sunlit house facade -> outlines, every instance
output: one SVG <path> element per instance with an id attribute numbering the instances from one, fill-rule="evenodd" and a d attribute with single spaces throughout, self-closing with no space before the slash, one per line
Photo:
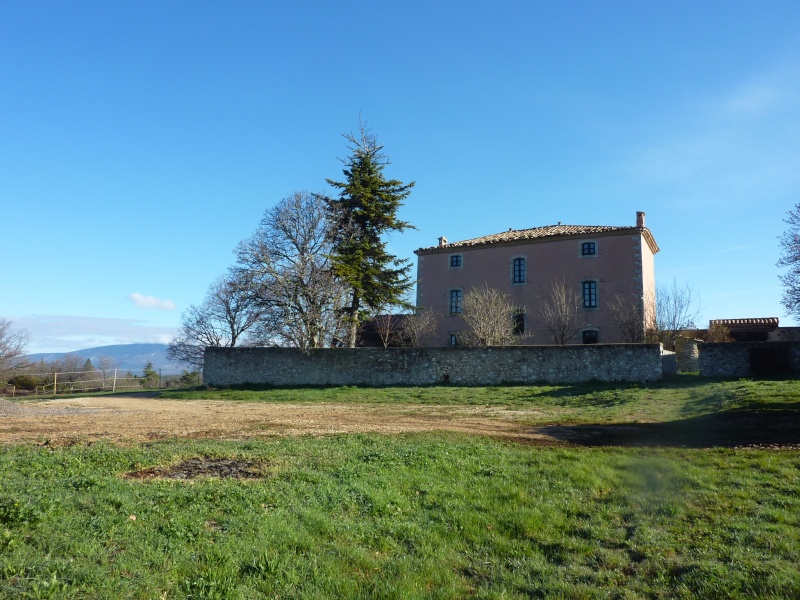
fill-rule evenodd
<path id="1" fill-rule="evenodd" d="M 633 304 L 644 322 L 649 322 L 655 311 L 654 256 L 659 250 L 653 235 L 645 225 L 645 213 L 637 212 L 635 226 L 583 226 L 558 224 L 528 229 L 512 230 L 458 242 L 450 242 L 441 237 L 437 246 L 417 249 L 417 306 L 437 315 L 437 328 L 428 341 L 431 346 L 456 345 L 465 329 L 464 320 L 460 316 L 464 297 L 474 288 L 485 285 L 506 293 L 517 308 L 513 329 L 525 344 L 551 344 L 555 341 L 545 333 L 545 324 L 540 309 L 541 301 L 550 298 L 554 282 L 561 281 L 579 296 L 579 328 L 569 343 L 616 343 L 626 341 L 608 304 L 617 297 Z"/>

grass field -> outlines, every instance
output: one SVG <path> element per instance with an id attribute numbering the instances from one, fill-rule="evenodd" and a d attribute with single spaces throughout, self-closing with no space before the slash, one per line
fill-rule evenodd
<path id="1" fill-rule="evenodd" d="M 766 406 L 798 408 L 800 404 L 800 380 L 751 380 L 743 379 L 732 381 L 706 380 L 691 375 L 652 384 L 622 384 L 600 383 L 557 385 L 478 387 L 443 386 L 366 388 L 352 387 L 321 388 L 229 389 L 162 392 L 161 397 L 175 399 L 213 399 L 246 402 L 324 402 L 429 405 L 473 405 L 527 408 L 534 406 L 544 413 L 540 421 L 557 423 L 638 422 L 661 422 L 703 416 L 725 410 Z"/>
<path id="2" fill-rule="evenodd" d="M 245 442 L 176 440 L 119 446 L 104 443 L 55 448 L 30 445 L 0 446 L 0 598 L 628 598 L 800 598 L 800 456 L 797 427 L 799 381 L 709 381 L 687 378 L 653 386 L 533 386 L 529 387 L 254 390 L 170 393 L 174 397 L 256 402 L 332 402 L 404 404 L 474 404 L 537 409 L 536 426 L 622 428 L 634 423 L 650 426 L 620 445 L 612 443 L 538 447 L 445 433 L 277 438 Z M 207 477 L 179 480 L 153 476 L 192 458 L 237 460 L 257 476 L 246 479 Z M 727 442 L 760 440 L 756 448 L 715 447 L 724 427 Z M 756 423 L 761 431 L 749 438 L 747 423 Z M 761 449 L 778 439 L 780 449 Z"/>

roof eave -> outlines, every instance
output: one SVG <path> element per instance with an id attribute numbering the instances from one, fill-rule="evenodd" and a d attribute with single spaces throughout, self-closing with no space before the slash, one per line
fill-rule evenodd
<path id="1" fill-rule="evenodd" d="M 531 238 L 521 238 L 517 239 L 482 242 L 471 244 L 460 242 L 417 249 L 414 253 L 418 256 L 429 254 L 449 253 L 457 250 L 474 249 L 493 247 L 521 245 L 556 241 L 570 239 L 582 239 L 623 235 L 637 232 L 643 236 L 652 253 L 656 254 L 660 250 L 650 230 L 645 227 L 631 227 L 616 230 L 599 232 L 584 232 L 568 234 L 561 234 Z"/>

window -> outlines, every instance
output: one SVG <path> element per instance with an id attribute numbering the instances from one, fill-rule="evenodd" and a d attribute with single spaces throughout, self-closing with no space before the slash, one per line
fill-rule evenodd
<path id="1" fill-rule="evenodd" d="M 454 347 L 459 345 L 459 338 L 457 333 L 450 333 L 448 337 L 448 342 L 449 346 Z"/>
<path id="2" fill-rule="evenodd" d="M 596 242 L 583 242 L 581 245 L 581 256 L 596 256 L 597 252 L 597 246 Z"/>
<path id="3" fill-rule="evenodd" d="M 524 284 L 526 280 L 526 259 L 523 257 L 518 257 L 513 259 L 512 264 L 512 284 Z"/>
<path id="4" fill-rule="evenodd" d="M 598 308 L 597 289 L 597 281 L 582 281 L 582 294 L 583 308 L 589 309 Z"/>
<path id="5" fill-rule="evenodd" d="M 459 254 L 449 255 L 449 267 L 452 269 L 461 268 L 463 263 L 462 262 L 462 255 Z"/>
<path id="6" fill-rule="evenodd" d="M 598 343 L 598 330 L 584 330 L 582 333 L 582 344 L 594 344 Z"/>
<path id="7" fill-rule="evenodd" d="M 513 316 L 513 335 L 525 335 L 525 314 L 523 309 L 517 309 Z"/>
<path id="8" fill-rule="evenodd" d="M 462 311 L 462 307 L 463 291 L 460 289 L 453 289 L 449 291 L 449 314 L 460 314 Z"/>

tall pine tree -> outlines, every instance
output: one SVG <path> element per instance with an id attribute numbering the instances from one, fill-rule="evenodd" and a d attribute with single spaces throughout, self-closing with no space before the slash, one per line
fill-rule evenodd
<path id="1" fill-rule="evenodd" d="M 349 134 L 344 136 L 349 142 L 350 156 L 343 161 L 345 181 L 339 182 L 328 179 L 327 183 L 340 191 L 337 199 L 329 199 L 329 205 L 337 225 L 331 258 L 335 274 L 349 285 L 352 291 L 349 304 L 344 310 L 348 326 L 347 347 L 355 347 L 358 327 L 364 318 L 390 304 L 403 304 L 402 297 L 414 285 L 409 275 L 411 267 L 408 260 L 398 258 L 387 251 L 384 235 L 393 231 L 401 232 L 414 226 L 397 218 L 397 211 L 415 183 L 405 184 L 398 180 L 384 178 L 383 169 L 389 162 L 382 153 L 383 145 L 378 144 L 376 137 L 361 122 L 358 135 Z"/>

